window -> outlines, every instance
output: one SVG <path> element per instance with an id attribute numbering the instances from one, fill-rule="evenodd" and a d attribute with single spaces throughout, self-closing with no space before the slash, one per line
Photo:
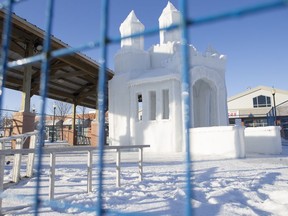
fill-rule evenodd
<path id="1" fill-rule="evenodd" d="M 263 107 L 271 107 L 271 98 L 266 96 L 261 95 L 257 97 L 254 97 L 253 100 L 253 106 L 254 108 Z"/>
<path id="2" fill-rule="evenodd" d="M 142 94 L 137 94 L 137 117 L 138 121 L 142 121 L 143 117 L 143 105 L 142 98 Z"/>
<path id="3" fill-rule="evenodd" d="M 156 120 L 156 92 L 154 91 L 150 91 L 149 95 L 150 101 L 150 110 L 149 119 L 152 120 Z"/>
<path id="4" fill-rule="evenodd" d="M 162 118 L 165 119 L 169 119 L 169 90 L 167 89 L 163 90 L 162 91 Z"/>

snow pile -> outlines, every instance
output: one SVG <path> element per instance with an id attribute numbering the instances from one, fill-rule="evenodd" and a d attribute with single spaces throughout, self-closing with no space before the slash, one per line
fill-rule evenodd
<path id="1" fill-rule="evenodd" d="M 193 161 L 193 179 L 192 183 L 194 193 L 193 204 L 195 215 L 287 215 L 288 209 L 288 201 L 287 197 L 288 189 L 288 146 L 283 146 L 283 151 L 281 155 L 268 156 L 264 155 L 250 155 L 245 159 L 215 160 Z M 108 211 L 107 215 L 161 215 L 184 215 L 186 197 L 185 186 L 185 176 L 184 157 L 183 153 L 160 154 L 152 153 L 144 153 L 144 180 L 138 183 L 137 152 L 126 152 L 122 154 L 121 188 L 115 187 L 115 153 L 108 152 L 105 157 L 104 184 L 104 207 Z M 44 161 L 44 166 L 42 170 L 41 197 L 46 200 L 40 210 L 40 215 L 95 215 L 97 184 L 96 186 L 97 173 L 96 168 L 93 175 L 95 182 L 92 193 L 86 194 L 86 154 L 62 154 L 57 157 L 55 188 L 55 202 L 48 203 L 48 170 L 49 158 L 45 156 Z M 35 178 L 24 180 L 19 184 L 4 191 L 3 195 L 3 213 L 9 215 L 33 215 L 33 196 L 35 188 Z M 11 169 L 11 163 L 7 167 L 6 175 Z M 95 164 L 98 156 L 95 154 Z"/>

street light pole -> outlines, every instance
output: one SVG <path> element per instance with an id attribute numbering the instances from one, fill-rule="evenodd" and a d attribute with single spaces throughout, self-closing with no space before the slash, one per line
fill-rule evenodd
<path id="1" fill-rule="evenodd" d="M 273 87 L 272 91 L 273 101 L 274 117 L 275 121 L 274 122 L 275 127 L 277 124 L 277 115 L 276 108 L 275 97 L 276 91 Z"/>
<path id="2" fill-rule="evenodd" d="M 51 142 L 54 142 L 54 136 L 55 122 L 55 116 L 56 106 L 54 103 L 53 108 L 54 112 L 53 117 L 52 132 L 52 138 Z"/>

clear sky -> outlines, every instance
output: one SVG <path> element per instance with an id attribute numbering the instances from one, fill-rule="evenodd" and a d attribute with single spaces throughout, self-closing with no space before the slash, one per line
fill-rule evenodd
<path id="1" fill-rule="evenodd" d="M 189 31 L 190 43 L 194 45 L 198 51 L 204 52 L 209 45 L 222 54 L 227 55 L 227 60 L 226 81 L 228 97 L 242 92 L 251 87 L 255 87 L 259 85 L 272 86 L 279 89 L 288 90 L 287 80 L 288 66 L 288 7 L 246 17 L 217 22 L 200 26 L 192 26 Z M 55 0 L 55 7 L 53 27 L 53 35 L 71 46 L 77 46 L 90 41 L 94 41 L 99 39 L 100 15 L 100 6 L 101 0 Z M 162 11 L 167 4 L 167 0 L 110 0 L 109 33 L 110 37 L 115 37 L 120 36 L 119 27 L 131 10 L 134 10 L 139 20 L 144 24 L 146 29 L 154 28 L 158 26 L 158 19 Z M 189 0 L 188 11 L 190 18 L 198 18 L 268 2 L 276 2 L 273 0 Z M 45 29 L 45 12 L 46 0 L 26 0 L 14 7 L 14 12 L 18 15 L 40 28 Z M 4 104 L 3 108 L 15 109 L 19 109 L 20 105 L 20 94 L 6 90 L 4 98 Z M 113 57 L 116 51 L 121 47 L 118 43 L 109 47 L 109 52 L 108 67 L 114 70 L 113 61 Z M 148 49 L 153 44 L 159 43 L 159 39 L 158 35 L 145 37 L 145 49 Z M 97 61 L 99 60 L 99 50 L 95 49 L 84 53 Z M 38 103 L 34 96 L 31 101 L 37 108 Z M 178 8 L 178 0 L 169 0 Z"/>

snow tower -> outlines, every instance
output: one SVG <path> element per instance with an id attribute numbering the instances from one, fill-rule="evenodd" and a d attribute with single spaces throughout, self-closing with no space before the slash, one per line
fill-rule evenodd
<path id="1" fill-rule="evenodd" d="M 111 145 L 126 145 L 147 144 L 151 145 L 150 151 L 157 152 L 180 152 L 185 151 L 182 141 L 181 79 L 180 74 L 181 67 L 180 42 L 180 33 L 178 29 L 171 31 L 160 31 L 160 43 L 153 46 L 147 51 L 144 50 L 144 37 L 139 37 L 122 40 L 120 49 L 115 56 L 115 74 L 112 80 L 109 81 L 109 136 Z M 225 79 L 225 70 L 226 60 L 225 56 L 220 54 L 211 47 L 208 47 L 205 53 L 200 53 L 191 45 L 189 45 L 190 57 L 190 62 L 189 69 L 191 77 L 190 83 L 192 127 L 228 126 L 227 97 Z M 144 31 L 144 26 L 138 19 L 133 10 L 120 26 L 121 37 Z M 180 17 L 180 13 L 169 1 L 159 18 L 159 27 L 162 28 L 179 23 Z"/>

